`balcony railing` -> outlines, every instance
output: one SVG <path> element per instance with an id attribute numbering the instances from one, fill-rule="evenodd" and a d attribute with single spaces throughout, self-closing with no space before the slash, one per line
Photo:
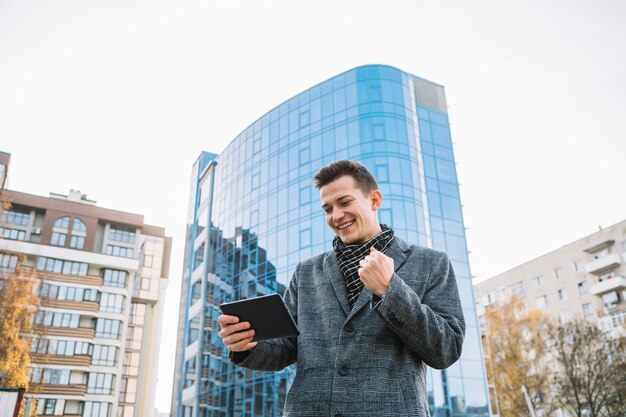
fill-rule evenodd
<path id="1" fill-rule="evenodd" d="M 33 333 L 40 335 L 52 336 L 75 337 L 93 339 L 95 335 L 95 329 L 89 328 L 74 328 L 54 327 L 39 325 L 33 325 Z"/>
<path id="2" fill-rule="evenodd" d="M 33 363 L 43 364 L 60 365 L 87 366 L 91 365 L 91 357 L 87 355 L 76 355 L 72 356 L 60 355 L 49 355 L 37 353 L 31 353 L 31 359 Z"/>
<path id="3" fill-rule="evenodd" d="M 68 385 L 46 384 L 39 385 L 35 385 L 34 387 L 37 394 L 55 395 L 64 396 L 82 396 L 86 395 L 87 387 L 86 385 Z"/>
<path id="4" fill-rule="evenodd" d="M 621 259 L 619 255 L 615 254 L 610 254 L 603 257 L 590 262 L 585 265 L 587 273 L 599 274 L 605 271 L 620 265 L 621 263 Z"/>
<path id="5" fill-rule="evenodd" d="M 68 275 L 39 270 L 35 271 L 34 268 L 22 266 L 21 269 L 22 272 L 28 275 L 32 275 L 36 274 L 38 278 L 60 282 L 81 284 L 88 285 L 98 286 L 102 286 L 103 282 L 103 278 L 99 276 L 94 276 Z"/>
<path id="6" fill-rule="evenodd" d="M 610 278 L 592 285 L 590 289 L 591 294 L 600 296 L 609 292 L 624 289 L 626 288 L 626 278 L 619 276 L 615 276 L 617 277 Z"/>
<path id="7" fill-rule="evenodd" d="M 90 301 L 75 301 L 59 300 L 48 298 L 41 298 L 41 306 L 44 307 L 57 308 L 82 311 L 97 312 L 100 305 L 96 302 Z"/>

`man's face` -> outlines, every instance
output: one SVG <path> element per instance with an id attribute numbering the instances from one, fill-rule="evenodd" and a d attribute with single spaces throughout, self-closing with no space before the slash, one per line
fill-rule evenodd
<path id="1" fill-rule="evenodd" d="M 320 188 L 320 195 L 323 209 L 326 215 L 326 222 L 336 235 L 346 244 L 362 243 L 376 236 L 381 230 L 376 213 L 382 201 L 381 191 L 376 190 L 367 195 L 358 187 L 353 177 L 349 175 L 345 175 Z"/>

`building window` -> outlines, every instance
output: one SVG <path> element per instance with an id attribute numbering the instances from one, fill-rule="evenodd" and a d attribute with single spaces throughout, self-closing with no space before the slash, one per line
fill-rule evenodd
<path id="1" fill-rule="evenodd" d="M 253 141 L 253 154 L 257 154 L 261 149 L 261 137 L 257 138 Z"/>
<path id="2" fill-rule="evenodd" d="M 17 267 L 18 257 L 17 255 L 11 255 L 3 253 L 0 253 L 0 272 L 15 272 Z"/>
<path id="3" fill-rule="evenodd" d="M 192 287 L 191 290 L 191 304 L 194 304 L 201 296 L 201 282 L 195 282 Z"/>
<path id="4" fill-rule="evenodd" d="M 48 298 L 69 301 L 75 301 L 79 302 L 86 301 L 98 301 L 98 291 L 94 289 L 88 289 L 76 287 L 62 286 L 54 284 L 43 283 L 38 290 L 38 295 L 43 298 Z"/>
<path id="5" fill-rule="evenodd" d="M 64 340 L 34 338 L 31 344 L 31 352 L 43 353 L 44 354 L 68 356 L 81 355 L 90 355 L 94 346 L 89 343 Z"/>
<path id="6" fill-rule="evenodd" d="M 610 292 L 602 295 L 602 299 L 604 303 L 606 308 L 612 307 L 620 302 L 620 298 L 619 294 L 615 291 Z"/>
<path id="7" fill-rule="evenodd" d="M 117 227 L 110 227 L 108 239 L 112 241 L 121 242 L 123 243 L 134 244 L 135 240 L 135 234 L 134 230 Z"/>
<path id="8" fill-rule="evenodd" d="M 252 175 L 251 180 L 251 189 L 254 190 L 260 187 L 260 174 L 258 173 L 256 173 Z"/>
<path id="9" fill-rule="evenodd" d="M 67 236 L 65 233 L 53 232 L 52 234 L 51 241 L 51 245 L 60 246 L 65 246 L 65 241 Z"/>
<path id="10" fill-rule="evenodd" d="M 3 211 L 0 215 L 0 222 L 8 223 L 20 226 L 28 226 L 30 218 L 30 211 L 26 210 L 17 209 L 13 208 L 14 209 Z"/>
<path id="11" fill-rule="evenodd" d="M 126 345 L 126 349 L 137 350 L 141 350 L 142 347 L 143 329 L 142 327 L 129 327 L 127 336 Z"/>
<path id="12" fill-rule="evenodd" d="M 87 417 L 110 417 L 109 412 L 110 404 L 103 402 L 95 402 L 87 401 L 86 403 L 85 401 L 83 416 Z"/>
<path id="13" fill-rule="evenodd" d="M 42 399 L 43 403 L 41 407 L 42 415 L 54 415 L 56 404 L 56 399 Z"/>
<path id="14" fill-rule="evenodd" d="M 376 178 L 379 183 L 382 182 L 388 182 L 389 180 L 389 176 L 388 165 L 384 164 L 380 164 L 382 165 L 376 165 L 375 170 L 376 174 Z"/>
<path id="15" fill-rule="evenodd" d="M 311 230 L 312 229 L 308 228 L 301 231 L 300 232 L 300 248 L 304 248 L 312 246 L 311 245 Z"/>
<path id="16" fill-rule="evenodd" d="M 5 239 L 16 240 L 25 240 L 26 238 L 26 233 L 24 230 L 5 228 L 0 228 L 0 237 Z"/>
<path id="17" fill-rule="evenodd" d="M 87 232 L 87 228 L 86 223 L 76 218 L 75 218 L 73 222 L 72 231 L 75 232 Z"/>
<path id="18" fill-rule="evenodd" d="M 555 279 L 560 280 L 564 277 L 563 276 L 562 268 L 560 267 L 553 269 L 553 272 Z"/>
<path id="19" fill-rule="evenodd" d="M 145 304 L 132 303 L 131 317 L 130 315 L 131 324 L 139 325 L 143 325 L 145 321 L 146 308 Z"/>
<path id="20" fill-rule="evenodd" d="M 302 127 L 309 125 L 310 121 L 310 114 L 309 110 L 305 110 L 299 113 L 299 126 Z"/>
<path id="21" fill-rule="evenodd" d="M 101 373 L 95 373 L 91 372 L 93 373 L 89 373 L 89 378 L 88 382 L 87 393 L 92 394 L 99 394 L 108 395 L 113 392 L 113 388 L 115 384 L 115 377 L 113 374 Z"/>
<path id="22" fill-rule="evenodd" d="M 44 270 L 50 272 L 63 274 L 70 275 L 87 275 L 88 268 L 88 264 L 86 263 L 75 262 L 43 257 L 40 257 L 38 261 L 37 268 L 39 270 Z"/>
<path id="23" fill-rule="evenodd" d="M 118 320 L 106 319 L 98 318 L 97 320 L 95 337 L 101 338 L 112 339 L 118 339 L 120 335 L 120 327 L 121 322 Z"/>
<path id="24" fill-rule="evenodd" d="M 56 312 L 40 310 L 36 312 L 34 320 L 34 324 L 47 326 L 69 328 L 79 328 L 80 315 L 78 314 Z"/>
<path id="25" fill-rule="evenodd" d="M 38 384 L 40 383 L 44 384 L 67 385 L 69 384 L 70 370 L 50 369 L 34 368 L 31 377 L 31 382 Z"/>
<path id="26" fill-rule="evenodd" d="M 60 218 L 55 221 L 53 227 L 56 228 L 67 230 L 69 229 L 70 219 L 69 215 L 65 217 L 61 218 Z"/>
<path id="27" fill-rule="evenodd" d="M 83 249 L 84 247 L 85 241 L 85 237 L 72 235 L 70 241 L 70 247 L 76 249 Z"/>
<path id="28" fill-rule="evenodd" d="M 102 293 L 100 303 L 100 311 L 105 312 L 109 312 L 120 313 L 124 311 L 125 299 L 123 295 L 118 294 L 106 293 Z"/>
<path id="29" fill-rule="evenodd" d="M 547 307 L 548 303 L 548 300 L 546 295 L 544 295 L 537 297 L 535 300 L 535 307 L 539 309 L 543 309 Z"/>
<path id="30" fill-rule="evenodd" d="M 582 295 L 588 293 L 589 289 L 588 285 L 586 281 L 584 281 L 578 283 L 578 291 L 580 295 Z"/>
<path id="31" fill-rule="evenodd" d="M 580 260 L 576 260 L 573 264 L 573 270 L 575 273 L 579 273 L 584 272 L 584 265 L 582 261 Z"/>
<path id="32" fill-rule="evenodd" d="M 592 303 L 586 303 L 582 305 L 583 313 L 584 317 L 587 317 L 593 314 L 593 310 L 591 304 Z"/>
<path id="33" fill-rule="evenodd" d="M 521 281 L 516 283 L 515 283 L 510 286 L 510 293 L 520 299 L 521 299 L 525 298 L 525 295 L 522 282 Z"/>
<path id="34" fill-rule="evenodd" d="M 140 352 L 126 352 L 125 356 L 123 374 L 133 376 L 138 376 L 139 374 L 140 356 Z"/>
<path id="35" fill-rule="evenodd" d="M 567 293 L 566 289 L 560 289 L 559 288 L 558 293 L 559 300 L 564 301 L 568 299 L 567 294 Z"/>
<path id="36" fill-rule="evenodd" d="M 93 349 L 92 361 L 92 365 L 103 366 L 116 366 L 118 353 L 118 348 L 114 346 L 99 345 L 95 345 Z"/>
<path id="37" fill-rule="evenodd" d="M 132 258 L 134 254 L 134 250 L 131 248 L 113 245 L 107 245 L 106 252 L 106 254 L 114 256 L 124 257 L 128 258 Z"/>
<path id="38" fill-rule="evenodd" d="M 120 402 L 134 403 L 136 399 L 137 385 L 137 379 L 133 378 L 122 378 L 122 381 L 120 391 Z"/>
<path id="39" fill-rule="evenodd" d="M 373 139 L 376 140 L 383 140 L 385 139 L 385 135 L 384 126 L 383 124 L 374 124 L 373 127 Z"/>
<path id="40" fill-rule="evenodd" d="M 205 244 L 203 243 L 195 250 L 194 255 L 194 265 L 193 269 L 195 272 L 195 270 L 199 265 L 203 263 L 204 259 L 205 248 Z"/>
<path id="41" fill-rule="evenodd" d="M 537 288 L 541 287 L 543 285 L 543 281 L 544 279 L 543 275 L 539 275 L 532 278 L 532 279 L 534 287 Z"/>
<path id="42" fill-rule="evenodd" d="M 119 288 L 126 288 L 127 284 L 128 273 L 125 271 L 115 270 L 109 269 L 105 269 L 103 277 L 103 285 L 107 286 Z"/>
<path id="43" fill-rule="evenodd" d="M 570 321 L 571 319 L 571 314 L 569 310 L 562 310 L 560 313 L 560 317 L 562 322 L 566 323 Z"/>

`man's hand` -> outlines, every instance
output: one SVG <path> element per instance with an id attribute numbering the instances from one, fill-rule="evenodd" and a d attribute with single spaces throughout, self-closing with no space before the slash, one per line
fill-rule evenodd
<path id="1" fill-rule="evenodd" d="M 377 296 L 382 297 L 388 290 L 394 271 L 394 262 L 393 258 L 389 257 L 372 247 L 369 255 L 359 262 L 360 267 L 358 271 L 359 276 L 365 287 Z"/>
<path id="2" fill-rule="evenodd" d="M 239 322 L 239 318 L 235 316 L 225 315 L 221 315 L 217 318 L 221 328 L 219 335 L 222 339 L 228 350 L 232 352 L 242 352 L 255 348 L 258 342 L 252 342 L 255 331 L 250 328 L 250 322 Z"/>

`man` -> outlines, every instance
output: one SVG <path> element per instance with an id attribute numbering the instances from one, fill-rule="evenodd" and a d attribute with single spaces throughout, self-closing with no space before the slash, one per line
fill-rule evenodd
<path id="1" fill-rule="evenodd" d="M 429 416 L 426 392 L 426 365 L 439 369 L 446 368 L 455 362 L 461 354 L 465 325 L 452 265 L 444 253 L 408 244 L 386 226 L 379 224 L 377 214 L 382 202 L 382 195 L 373 176 L 360 164 L 350 161 L 337 161 L 321 169 L 314 177 L 328 225 L 336 235 L 332 250 L 299 263 L 284 296 L 284 301 L 301 331 L 298 337 L 252 342 L 254 331 L 247 322 L 239 322 L 238 317 L 223 315 L 219 317 L 220 333 L 234 363 L 250 369 L 272 371 L 297 363 L 296 376 L 285 401 L 284 416 L 372 416 Z"/>

